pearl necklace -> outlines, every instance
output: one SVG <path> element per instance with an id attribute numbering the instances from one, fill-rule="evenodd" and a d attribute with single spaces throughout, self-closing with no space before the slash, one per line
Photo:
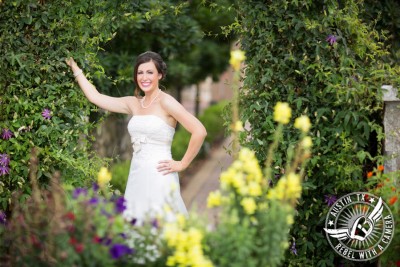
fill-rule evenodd
<path id="1" fill-rule="evenodd" d="M 151 106 L 153 102 L 157 99 L 161 91 L 161 90 L 160 88 L 155 98 L 152 98 L 154 99 L 150 101 L 149 105 L 145 107 L 144 105 L 145 97 L 146 97 L 145 95 L 141 101 L 140 100 L 141 106 L 144 110 L 145 109 Z"/>

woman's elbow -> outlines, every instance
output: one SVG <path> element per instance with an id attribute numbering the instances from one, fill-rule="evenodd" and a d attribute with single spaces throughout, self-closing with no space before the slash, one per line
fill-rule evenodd
<path id="1" fill-rule="evenodd" d="M 202 125 L 200 132 L 199 130 L 199 134 L 204 140 L 207 135 L 207 131 L 205 127 L 203 126 Z"/>

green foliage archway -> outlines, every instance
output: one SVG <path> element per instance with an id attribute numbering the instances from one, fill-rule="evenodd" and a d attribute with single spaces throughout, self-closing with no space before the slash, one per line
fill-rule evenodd
<path id="1" fill-rule="evenodd" d="M 0 48 L 1 52 L 0 67 L 0 89 L 1 93 L 0 120 L 0 130 L 10 132 L 12 136 L 3 136 L 0 140 L 0 154 L 11 161 L 3 169 L 0 178 L 0 207 L 5 210 L 10 204 L 10 196 L 16 189 L 21 189 L 24 194 L 29 194 L 28 163 L 31 147 L 40 148 L 38 181 L 45 184 L 54 171 L 61 170 L 64 181 L 77 185 L 82 185 L 85 178 L 96 172 L 101 161 L 92 156 L 88 150 L 87 134 L 93 126 L 87 121 L 91 107 L 74 84 L 73 78 L 65 64 L 65 58 L 72 55 L 80 62 L 89 76 L 102 76 L 102 69 L 96 58 L 99 45 L 111 39 L 125 13 L 136 7 L 129 1 L 112 1 L 80 0 L 68 1 L 60 0 L 48 1 L 0 1 Z"/>

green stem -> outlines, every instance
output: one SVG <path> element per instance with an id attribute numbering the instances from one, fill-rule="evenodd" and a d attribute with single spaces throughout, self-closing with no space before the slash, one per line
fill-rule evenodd
<path id="1" fill-rule="evenodd" d="M 234 127 L 239 120 L 239 100 L 238 102 L 239 96 L 239 87 L 240 75 L 240 71 L 235 71 L 233 79 L 233 93 L 232 114 L 232 133 L 233 137 L 232 150 L 233 158 L 236 159 L 238 155 L 239 141 L 238 131 L 236 131 L 235 127 Z"/>
<path id="2" fill-rule="evenodd" d="M 273 156 L 276 149 L 278 145 L 283 130 L 283 126 L 282 124 L 278 124 L 278 126 L 274 134 L 274 138 L 273 142 L 270 146 L 268 151 L 267 158 L 265 164 L 265 174 L 267 178 L 267 179 L 271 180 L 272 179 L 271 174 L 272 176 L 272 170 Z"/>

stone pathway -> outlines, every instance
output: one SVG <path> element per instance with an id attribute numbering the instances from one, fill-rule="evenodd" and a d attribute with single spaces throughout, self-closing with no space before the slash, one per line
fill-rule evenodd
<path id="1" fill-rule="evenodd" d="M 225 149 L 231 143 L 231 139 L 227 137 L 222 144 L 209 155 L 207 161 L 201 166 L 200 170 L 191 177 L 187 177 L 189 180 L 188 184 L 182 189 L 182 196 L 188 210 L 194 208 L 201 213 L 208 212 L 209 219 L 213 220 L 213 211 L 207 208 L 207 200 L 208 194 L 212 191 L 219 189 L 219 179 L 221 172 L 225 171 L 229 167 L 233 160 L 231 156 L 227 153 Z"/>

